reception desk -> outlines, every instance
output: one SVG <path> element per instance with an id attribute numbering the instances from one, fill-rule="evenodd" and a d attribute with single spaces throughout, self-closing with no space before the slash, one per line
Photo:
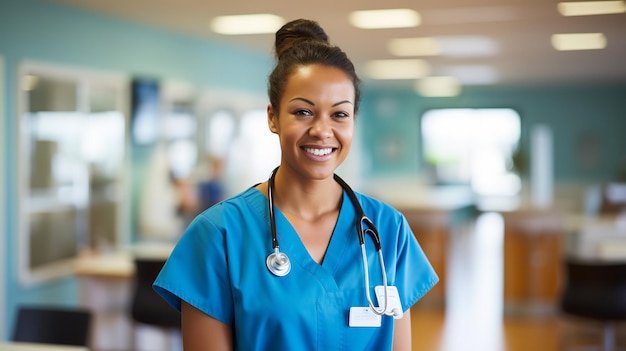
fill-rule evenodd
<path id="1" fill-rule="evenodd" d="M 378 196 L 404 214 L 411 229 L 439 278 L 439 283 L 417 303 L 421 305 L 440 306 L 445 304 L 447 273 L 451 241 L 456 234 L 468 229 L 468 225 L 476 214 L 472 193 L 465 187 L 430 187 L 426 188 L 397 192 L 392 196 L 382 193 Z"/>
<path id="2" fill-rule="evenodd" d="M 565 279 L 565 262 L 567 257 L 597 262 L 626 261 L 626 220 L 615 216 L 591 216 L 575 213 L 566 213 L 552 209 L 521 209 L 502 213 L 505 225 L 504 242 L 504 299 L 506 311 L 514 313 L 551 314 L 557 310 Z"/>
<path id="3" fill-rule="evenodd" d="M 504 224 L 504 241 L 503 245 L 504 275 L 503 287 L 505 311 L 513 313 L 551 314 L 555 311 L 562 287 L 563 273 L 564 251 L 567 231 L 565 217 L 561 212 L 554 210 L 532 209 L 522 209 L 502 213 Z"/>

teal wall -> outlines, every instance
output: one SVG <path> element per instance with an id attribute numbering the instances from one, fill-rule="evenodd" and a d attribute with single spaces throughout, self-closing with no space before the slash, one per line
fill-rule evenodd
<path id="1" fill-rule="evenodd" d="M 6 304 L 0 307 L 0 317 L 5 319 L 5 337 L 9 335 L 15 308 L 21 302 L 41 302 L 73 304 L 77 301 L 77 282 L 72 278 L 65 278 L 28 288 L 19 285 L 17 279 L 16 172 L 17 156 L 14 151 L 16 142 L 16 73 L 18 64 L 25 59 L 60 65 L 69 65 L 124 74 L 131 77 L 136 75 L 183 81 L 198 87 L 222 88 L 265 94 L 266 75 L 271 67 L 271 57 L 265 54 L 93 14 L 37 0 L 0 1 L 0 54 L 5 60 L 4 99 L 5 124 L 0 139 L 6 152 L 1 169 L 5 182 L 4 215 L 5 223 L 0 223 L 0 230 L 5 232 L 4 250 L 0 255 L 5 264 L 5 281 L 0 283 L 0 288 L 6 289 Z M 626 82 L 613 84 L 597 85 L 584 84 L 563 86 L 556 84 L 539 86 L 466 88 L 461 96 L 453 98 L 421 98 L 408 89 L 388 89 L 365 83 L 363 101 L 358 123 L 363 157 L 362 174 L 366 177 L 403 176 L 418 177 L 423 170 L 420 157 L 419 118 L 428 109 L 446 107 L 512 107 L 521 114 L 524 133 L 535 124 L 548 124 L 554 132 L 555 177 L 557 181 L 600 181 L 613 179 L 619 163 L 626 157 Z M 595 136 L 601 151 L 594 167 L 581 165 L 578 158 L 580 151 L 578 140 L 585 135 Z M 140 183 L 145 175 L 145 166 L 151 150 L 136 147 L 131 150 L 131 185 Z M 387 140 L 399 146 L 394 158 L 387 158 L 383 151 Z M 522 147 L 528 149 L 528 136 L 523 134 Z M 132 189 L 131 200 L 136 198 Z"/>
<path id="2" fill-rule="evenodd" d="M 462 107 L 466 108 L 505 107 L 512 108 L 520 114 L 522 125 L 521 147 L 527 155 L 530 154 L 528 132 L 533 126 L 540 124 L 547 125 L 552 129 L 554 145 L 554 177 L 557 182 L 591 182 L 612 180 L 618 177 L 619 169 L 626 165 L 626 81 L 616 83 L 567 85 L 551 84 L 528 87 L 466 87 L 460 96 L 452 98 L 422 98 L 408 90 L 368 89 L 363 98 L 360 120 L 363 136 L 363 142 L 371 158 L 368 168 L 364 172 L 370 176 L 413 175 L 417 176 L 424 171 L 420 154 L 420 118 L 424 112 L 434 108 Z M 386 159 L 375 145 L 386 138 L 393 138 L 404 146 L 396 159 Z M 579 141 L 593 139 L 598 151 L 597 157 L 592 153 L 591 162 L 581 159 L 589 150 L 585 150 Z"/>

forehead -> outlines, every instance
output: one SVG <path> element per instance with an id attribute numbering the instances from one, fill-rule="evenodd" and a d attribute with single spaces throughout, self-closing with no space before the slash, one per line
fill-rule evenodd
<path id="1" fill-rule="evenodd" d="M 285 91 L 283 99 L 290 99 L 295 96 L 299 96 L 303 97 L 336 100 L 348 100 L 354 103 L 355 97 L 355 87 L 350 77 L 340 69 L 334 67 L 315 64 L 296 67 L 289 77 L 285 86 Z"/>

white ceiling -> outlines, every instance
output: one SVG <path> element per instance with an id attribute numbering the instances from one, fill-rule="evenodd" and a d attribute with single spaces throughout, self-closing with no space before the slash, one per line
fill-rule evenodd
<path id="1" fill-rule="evenodd" d="M 49 0 L 51 1 L 159 27 L 248 47 L 270 54 L 274 35 L 225 36 L 212 33 L 209 28 L 210 19 L 220 15 L 260 13 L 272 13 L 289 20 L 297 18 L 316 19 L 326 30 L 332 42 L 340 46 L 347 52 L 361 73 L 362 64 L 368 60 L 394 58 L 387 50 L 387 41 L 392 38 L 432 36 L 481 35 L 493 39 L 497 46 L 497 54 L 489 57 L 460 58 L 442 57 L 426 57 L 436 75 L 442 74 L 459 65 L 488 65 L 494 70 L 498 84 L 588 83 L 603 81 L 626 81 L 626 14 L 574 17 L 561 17 L 557 11 L 557 0 L 420 0 L 416 1 L 396 0 L 362 0 L 356 1 L 318 0 L 302 2 L 291 0 L 248 1 L 242 0 L 215 1 L 210 0 Z M 362 30 L 352 27 L 348 21 L 348 13 L 353 10 L 376 9 L 383 8 L 413 8 L 421 14 L 421 26 L 409 29 Z M 550 38 L 553 33 L 603 32 L 607 39 L 607 49 L 601 50 L 558 52 L 552 48 Z"/>

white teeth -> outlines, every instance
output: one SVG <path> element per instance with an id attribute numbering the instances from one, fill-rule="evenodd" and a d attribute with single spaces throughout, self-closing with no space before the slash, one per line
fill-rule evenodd
<path id="1" fill-rule="evenodd" d="M 311 153 L 317 156 L 323 156 L 328 154 L 332 152 L 332 148 L 317 149 L 315 148 L 305 148 L 305 151 L 309 153 Z"/>

